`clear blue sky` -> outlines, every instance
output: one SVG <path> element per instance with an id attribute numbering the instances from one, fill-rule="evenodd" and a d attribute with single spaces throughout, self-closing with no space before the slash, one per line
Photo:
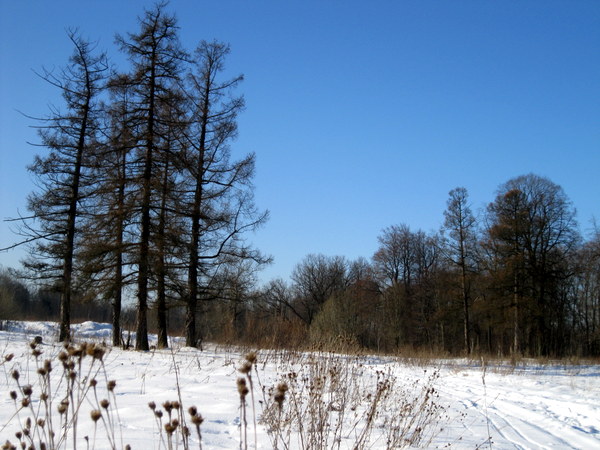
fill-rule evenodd
<path id="1" fill-rule="evenodd" d="M 293 266 L 309 253 L 370 258 L 377 247 L 377 237 L 386 226 L 405 223 L 415 230 L 436 231 L 442 223 L 448 191 L 460 185 L 468 188 L 475 211 L 493 200 L 498 186 L 512 177 L 531 172 L 544 176 L 561 185 L 577 209 L 582 232 L 590 231 L 592 218 L 600 216 L 600 1 L 488 1 L 366 0 L 356 1 L 296 0 L 172 1 L 170 7 L 179 19 L 183 44 L 191 50 L 200 39 L 230 42 L 232 49 L 227 68 L 246 77 L 241 89 L 248 107 L 239 120 L 240 136 L 233 146 L 235 154 L 257 153 L 256 198 L 258 205 L 271 211 L 271 220 L 250 240 L 276 260 L 260 278 L 289 277 Z M 72 50 L 64 29 L 77 27 L 122 66 L 122 58 L 114 49 L 113 34 L 137 31 L 136 17 L 153 2 L 139 0 L 67 1 L 0 1 L 0 218 L 11 217 L 24 210 L 25 198 L 34 187 L 25 167 L 39 150 L 26 144 L 37 139 L 30 122 L 16 111 L 38 116 L 47 113 L 50 102 L 60 106 L 58 94 L 31 71 L 64 65 Z M 22 253 L 0 253 L 0 266 L 15 266 Z M 0 248 L 16 239 L 1 222 Z"/>

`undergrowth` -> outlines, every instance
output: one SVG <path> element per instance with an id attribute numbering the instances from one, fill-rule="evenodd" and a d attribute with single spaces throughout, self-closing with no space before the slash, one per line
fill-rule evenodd
<path id="1" fill-rule="evenodd" d="M 447 419 L 446 412 L 439 399 L 435 386 L 439 373 L 423 367 L 422 377 L 415 379 L 400 378 L 392 359 L 383 364 L 363 356 L 350 356 L 320 351 L 300 352 L 279 351 L 260 354 L 250 352 L 236 365 L 237 373 L 231 380 L 231 393 L 239 398 L 239 449 L 258 448 L 258 426 L 265 430 L 274 449 L 352 449 L 419 447 L 427 446 Z M 8 421 L 0 427 L 0 436 L 9 436 L 0 448 L 7 449 L 129 449 L 118 404 L 118 380 L 109 378 L 105 360 L 111 349 L 99 343 L 68 344 L 61 347 L 42 344 L 39 338 L 29 344 L 26 357 L 16 362 L 13 354 L 6 354 L 0 363 L 14 412 Z M 179 363 L 172 352 L 177 397 L 161 402 L 149 402 L 146 414 L 149 422 L 153 422 L 153 447 L 159 449 L 202 448 L 202 426 L 204 419 L 196 406 L 183 404 L 194 399 L 183 398 L 179 378 Z M 261 376 L 266 365 L 276 366 L 277 378 L 262 381 Z"/>

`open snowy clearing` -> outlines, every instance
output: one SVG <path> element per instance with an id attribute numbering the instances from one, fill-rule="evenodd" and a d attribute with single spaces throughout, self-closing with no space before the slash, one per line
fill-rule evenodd
<path id="1" fill-rule="evenodd" d="M 600 367 L 596 365 L 529 364 L 515 367 L 491 363 L 485 370 L 476 362 L 463 360 L 436 361 L 419 364 L 388 358 L 258 351 L 256 369 L 253 373 L 254 403 L 248 394 L 245 426 L 236 382 L 246 351 L 209 345 L 204 351 L 183 347 L 174 339 L 173 350 L 140 352 L 111 349 L 92 368 L 88 378 L 97 377 L 99 387 L 98 397 L 108 397 L 114 426 L 108 427 L 100 420 L 95 428 L 89 413 L 98 403 L 90 393 L 82 404 L 76 434 L 77 448 L 111 448 L 111 439 L 117 448 L 150 449 L 169 448 L 165 432 L 161 432 L 148 402 L 155 402 L 159 409 L 165 401 L 181 400 L 184 412 L 194 404 L 204 419 L 201 428 L 203 449 L 240 449 L 240 440 L 246 433 L 248 448 L 301 448 L 310 448 L 308 438 L 314 435 L 314 410 L 296 404 L 306 422 L 303 427 L 293 423 L 278 433 L 273 429 L 273 397 L 269 390 L 285 379 L 289 385 L 286 402 L 310 396 L 315 387 L 302 388 L 302 379 L 317 375 L 318 367 L 325 368 L 323 379 L 329 380 L 322 390 L 327 399 L 325 432 L 319 436 L 322 448 L 351 448 L 361 441 L 361 448 L 387 448 L 392 435 L 391 428 L 408 422 L 401 415 L 422 421 L 407 434 L 405 444 L 417 432 L 421 436 L 411 444 L 429 448 L 471 448 L 520 449 L 565 448 L 585 449 L 600 448 Z M 60 364 L 57 358 L 62 347 L 55 343 L 57 325 L 47 322 L 12 322 L 0 333 L 1 364 L 0 375 L 0 441 L 20 442 L 14 436 L 24 425 L 28 411 L 41 411 L 39 368 L 45 359 L 53 361 L 53 411 L 60 402 Z M 76 341 L 110 342 L 110 326 L 88 322 L 73 327 Z M 12 375 L 15 368 L 20 372 L 19 384 L 32 386 L 32 405 L 15 414 L 19 400 L 15 402 L 9 394 L 18 388 Z M 28 344 L 35 335 L 44 339 L 38 347 L 42 352 L 37 363 Z M 117 380 L 113 398 L 105 389 L 107 380 Z M 189 439 L 189 448 L 199 448 L 199 440 L 194 430 Z M 377 404 L 377 414 L 368 415 L 378 391 L 383 393 Z M 53 413 L 55 430 L 60 428 L 58 413 Z M 418 401 L 426 395 L 432 399 L 425 406 Z M 255 432 L 252 403 L 259 423 Z M 89 366 L 83 365 L 80 372 L 86 374 Z M 15 354 L 9 362 L 3 357 Z"/>

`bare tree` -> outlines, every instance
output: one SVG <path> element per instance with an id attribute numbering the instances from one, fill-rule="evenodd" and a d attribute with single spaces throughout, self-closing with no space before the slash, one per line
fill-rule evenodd
<path id="1" fill-rule="evenodd" d="M 39 190 L 28 197 L 28 208 L 32 213 L 31 217 L 23 218 L 21 233 L 31 245 L 30 250 L 32 257 L 25 264 L 39 278 L 54 279 L 61 295 L 59 341 L 70 340 L 70 315 L 75 269 L 74 265 L 78 223 L 82 217 L 80 207 L 89 195 L 95 182 L 90 175 L 89 160 L 97 144 L 99 128 L 99 113 L 98 98 L 103 88 L 108 66 L 105 54 L 93 55 L 94 46 L 80 37 L 76 31 L 69 31 L 68 36 L 75 49 L 67 66 L 58 74 L 45 70 L 40 76 L 46 81 L 60 90 L 64 101 L 65 112 L 53 107 L 48 117 L 39 120 L 44 123 L 38 128 L 42 146 L 49 149 L 48 155 L 36 157 L 29 169 L 37 178 Z"/>
<path id="2" fill-rule="evenodd" d="M 229 144 L 237 135 L 237 116 L 244 106 L 243 98 L 234 96 L 232 92 L 242 80 L 242 75 L 226 81 L 220 80 L 224 67 L 225 60 L 230 51 L 229 46 L 223 43 L 202 41 L 196 49 L 194 70 L 188 74 L 189 125 L 184 145 L 187 149 L 185 159 L 188 172 L 189 198 L 186 209 L 190 232 L 186 304 L 186 346 L 196 346 L 198 339 L 196 325 L 197 303 L 202 294 L 207 295 L 208 281 L 214 277 L 214 270 L 225 262 L 237 259 L 245 259 L 263 263 L 269 260 L 247 245 L 242 240 L 243 233 L 257 228 L 267 220 L 268 213 L 256 210 L 253 200 L 253 187 L 251 181 L 254 174 L 255 156 L 251 154 L 237 161 L 231 161 Z M 201 286 L 201 278 L 205 280 L 203 290 Z"/>
<path id="3" fill-rule="evenodd" d="M 140 31 L 136 34 L 129 34 L 127 38 L 118 35 L 116 40 L 132 65 L 132 73 L 120 75 L 118 81 L 129 88 L 132 97 L 131 106 L 138 122 L 137 131 L 138 151 L 140 155 L 141 174 L 140 179 L 141 200 L 140 209 L 140 232 L 137 262 L 138 268 L 137 291 L 136 350 L 149 350 L 147 322 L 150 270 L 151 212 L 157 201 L 153 191 L 153 184 L 156 178 L 156 162 L 162 149 L 159 144 L 169 126 L 169 119 L 160 114 L 173 98 L 173 91 L 179 84 L 182 62 L 188 57 L 179 44 L 176 19 L 164 11 L 166 3 L 158 3 L 152 10 L 148 10 L 140 20 Z"/>
<path id="4" fill-rule="evenodd" d="M 561 334 L 565 317 L 565 297 L 560 290 L 571 274 L 569 264 L 579 241 L 574 209 L 561 187 L 546 178 L 531 174 L 514 178 L 501 186 L 495 201 L 488 208 L 487 245 L 495 259 L 495 265 L 501 272 L 510 273 L 513 316 L 513 352 L 524 351 L 523 343 L 530 353 L 547 356 L 551 352 L 559 352 L 564 343 Z M 527 314 L 520 314 L 524 307 Z M 520 341 L 521 337 L 526 338 L 525 342 Z"/>
<path id="5" fill-rule="evenodd" d="M 373 262 L 376 272 L 381 280 L 392 287 L 401 283 L 407 291 L 409 290 L 413 275 L 415 249 L 413 243 L 413 234 L 407 225 L 403 224 L 398 226 L 394 225 L 384 229 L 378 239 L 380 246 L 373 257 Z"/>
<path id="6" fill-rule="evenodd" d="M 469 275 L 475 270 L 476 250 L 476 222 L 468 202 L 468 191 L 464 188 L 460 187 L 450 191 L 445 214 L 444 228 L 448 233 L 448 238 L 445 243 L 446 255 L 451 264 L 458 267 L 460 276 L 460 289 L 462 293 L 464 349 L 467 354 L 471 354 L 471 328 L 470 317 L 471 289 Z"/>
<path id="7" fill-rule="evenodd" d="M 348 286 L 348 264 L 345 258 L 340 256 L 329 257 L 321 254 L 309 254 L 299 263 L 294 268 L 292 274 L 293 288 L 295 292 L 296 300 L 299 304 L 296 310 L 301 312 L 301 318 L 309 325 L 322 306 L 328 299 L 331 295 L 344 289 Z"/>

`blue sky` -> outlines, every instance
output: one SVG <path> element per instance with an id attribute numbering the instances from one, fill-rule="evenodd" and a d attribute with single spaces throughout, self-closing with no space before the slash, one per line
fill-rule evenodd
<path id="1" fill-rule="evenodd" d="M 309 253 L 370 258 L 377 247 L 377 237 L 386 226 L 405 223 L 415 229 L 435 231 L 441 224 L 449 190 L 459 186 L 467 187 L 475 211 L 493 200 L 498 186 L 514 176 L 534 172 L 561 185 L 577 209 L 582 232 L 587 233 L 600 212 L 600 2 L 596 1 L 341 1 L 290 0 L 172 1 L 169 8 L 178 16 L 183 44 L 191 50 L 198 41 L 215 39 L 231 43 L 232 52 L 228 60 L 229 73 L 246 75 L 240 90 L 246 97 L 247 109 L 239 119 L 239 137 L 233 145 L 234 155 L 257 154 L 256 199 L 259 206 L 270 210 L 271 221 L 250 239 L 276 261 L 260 275 L 264 281 L 277 276 L 288 278 L 295 264 Z M 72 50 L 64 29 L 74 26 L 108 52 L 117 66 L 123 67 L 123 59 L 114 46 L 114 34 L 138 31 L 136 19 L 151 2 L 139 0 L 121 1 L 0 1 L 0 218 L 14 217 L 18 210 L 25 212 L 25 198 L 35 187 L 25 167 L 41 149 L 26 144 L 37 140 L 31 121 L 20 114 L 45 115 L 49 104 L 61 105 L 57 92 L 37 77 L 32 70 L 64 66 Z M 5 223 L 0 223 L 0 248 L 17 240 Z M 22 252 L 0 253 L 0 266 L 16 266 Z"/>

